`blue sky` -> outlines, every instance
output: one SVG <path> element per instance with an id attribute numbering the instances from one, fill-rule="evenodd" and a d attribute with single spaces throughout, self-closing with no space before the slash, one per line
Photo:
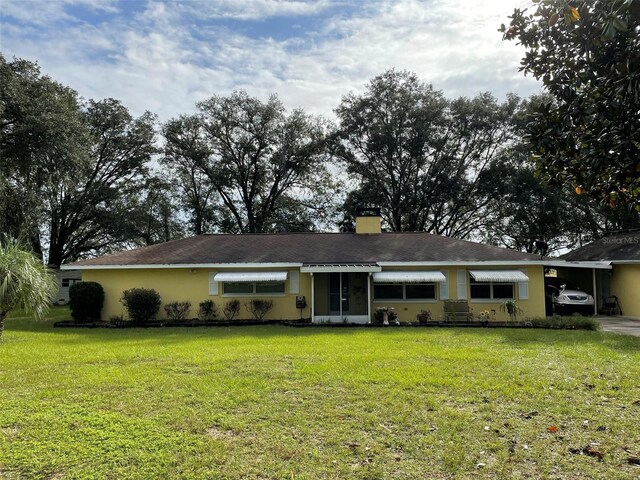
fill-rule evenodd
<path id="1" fill-rule="evenodd" d="M 288 108 L 302 107 L 311 113 L 332 117 L 332 111 L 345 93 L 361 91 L 368 80 L 389 68 L 408 69 L 449 96 L 472 95 L 488 90 L 501 99 L 508 91 L 528 96 L 539 91 L 539 84 L 517 71 L 523 51 L 511 42 L 502 42 L 498 27 L 516 7 L 528 6 L 527 0 L 289 0 L 0 0 L 0 48 L 7 59 L 15 56 L 40 62 L 43 72 L 78 91 L 84 98 L 118 98 L 137 115 L 148 109 L 164 120 L 194 110 L 196 102 L 217 94 L 227 94 L 239 88 L 263 99 L 276 92 Z"/>

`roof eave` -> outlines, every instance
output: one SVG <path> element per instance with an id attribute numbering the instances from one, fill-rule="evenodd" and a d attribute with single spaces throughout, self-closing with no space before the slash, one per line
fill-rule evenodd
<path id="1" fill-rule="evenodd" d="M 111 265 L 103 264 L 79 265 L 73 264 L 63 265 L 59 268 L 62 270 L 102 270 L 125 269 L 181 269 L 188 268 L 192 269 L 203 268 L 210 268 L 214 269 L 223 268 L 295 268 L 303 266 L 301 262 L 258 263 L 248 262 L 243 263 L 207 263 L 185 264 L 115 264 Z"/>
<path id="2" fill-rule="evenodd" d="M 564 260 L 554 260 L 546 263 L 546 266 L 555 267 L 565 267 L 599 269 L 611 269 L 611 261 L 586 261 Z"/>

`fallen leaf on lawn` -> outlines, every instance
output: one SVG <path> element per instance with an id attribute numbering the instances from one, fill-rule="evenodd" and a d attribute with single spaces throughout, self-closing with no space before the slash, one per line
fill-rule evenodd
<path id="1" fill-rule="evenodd" d="M 571 454 L 581 455 L 583 454 L 595 457 L 602 461 L 604 456 L 604 454 L 598 450 L 595 446 L 597 444 L 590 444 L 582 448 L 570 448 L 568 449 Z"/>
<path id="2" fill-rule="evenodd" d="M 547 431 L 554 433 L 558 431 L 558 427 L 554 425 L 547 427 Z"/>
<path id="3" fill-rule="evenodd" d="M 484 463 L 479 463 L 477 464 L 476 464 L 475 468 L 478 469 L 485 467 L 487 465 Z"/>
<path id="4" fill-rule="evenodd" d="M 587 455 L 589 455 L 597 458 L 602 461 L 604 456 L 604 454 L 602 453 L 594 447 L 590 445 L 584 447 L 583 452 Z"/>
<path id="5" fill-rule="evenodd" d="M 628 454 L 627 461 L 630 465 L 633 465 L 640 466 L 640 454 L 637 453 L 631 450 L 628 447 L 625 446 L 621 447 L 624 452 Z"/>

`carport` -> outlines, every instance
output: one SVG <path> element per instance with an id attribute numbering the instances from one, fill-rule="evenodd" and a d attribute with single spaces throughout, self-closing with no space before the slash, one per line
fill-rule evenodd
<path id="1" fill-rule="evenodd" d="M 594 261 L 575 262 L 559 260 L 546 263 L 545 267 L 556 271 L 558 277 L 563 278 L 580 287 L 580 289 L 594 297 L 594 314 L 598 314 L 599 310 L 602 306 L 603 298 L 611 295 L 610 288 L 610 281 L 612 268 L 611 262 L 605 261 L 594 262 Z"/>

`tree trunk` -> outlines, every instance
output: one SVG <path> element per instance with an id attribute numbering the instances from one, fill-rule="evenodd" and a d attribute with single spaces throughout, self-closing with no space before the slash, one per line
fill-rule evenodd
<path id="1" fill-rule="evenodd" d="M 2 338 L 3 330 L 4 332 L 4 327 L 5 319 L 7 315 L 7 312 L 0 311 L 0 338 Z"/>

